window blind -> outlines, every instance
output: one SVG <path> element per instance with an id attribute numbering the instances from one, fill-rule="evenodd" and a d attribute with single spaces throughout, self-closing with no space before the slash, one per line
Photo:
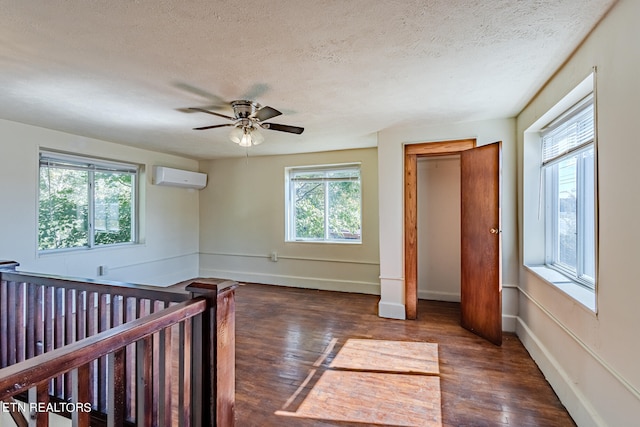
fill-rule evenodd
<path id="1" fill-rule="evenodd" d="M 293 182 L 321 182 L 338 181 L 342 182 L 347 181 L 360 181 L 360 165 L 338 165 L 334 167 L 308 168 L 293 168 L 289 170 L 289 179 Z"/>
<path id="2" fill-rule="evenodd" d="M 40 166 L 52 168 L 60 168 L 78 170 L 89 170 L 99 172 L 114 172 L 136 174 L 138 170 L 137 165 L 90 158 L 54 152 L 41 151 L 39 162 Z"/>
<path id="3" fill-rule="evenodd" d="M 542 138 L 542 164 L 545 165 L 569 153 L 580 149 L 594 142 L 595 135 L 594 122 L 594 113 L 593 96 L 590 95 L 549 125 L 541 134 Z"/>

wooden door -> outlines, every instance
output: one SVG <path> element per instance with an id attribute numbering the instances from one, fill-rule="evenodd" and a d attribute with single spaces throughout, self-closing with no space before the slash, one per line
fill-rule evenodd
<path id="1" fill-rule="evenodd" d="M 461 323 L 463 327 L 497 345 L 502 345 L 502 302 L 501 257 L 500 206 L 501 160 L 501 142 L 491 144 L 474 148 L 461 153 L 461 311 Z"/>

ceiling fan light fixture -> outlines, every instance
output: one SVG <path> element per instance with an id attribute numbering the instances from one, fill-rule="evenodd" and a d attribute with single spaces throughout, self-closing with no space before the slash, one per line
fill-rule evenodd
<path id="1" fill-rule="evenodd" d="M 253 146 L 254 145 L 258 145 L 264 142 L 264 138 L 263 133 L 259 132 L 257 128 L 253 127 L 251 131 L 251 137 Z"/>
<path id="2" fill-rule="evenodd" d="M 245 129 L 239 143 L 239 146 L 244 147 L 251 147 L 252 143 L 252 139 L 251 132 L 249 129 Z"/>
<path id="3" fill-rule="evenodd" d="M 257 145 L 261 144 L 264 140 L 264 136 L 257 129 L 253 127 L 248 126 L 246 127 L 236 127 L 230 132 L 229 137 L 231 141 L 237 144 L 242 147 L 250 147 L 253 145 Z"/>
<path id="4" fill-rule="evenodd" d="M 234 127 L 231 131 L 229 135 L 230 140 L 235 143 L 238 144 L 240 143 L 244 133 L 243 129 L 240 127 Z"/>
<path id="5" fill-rule="evenodd" d="M 234 111 L 234 117 L 229 116 L 201 108 L 193 107 L 188 109 L 209 114 L 228 119 L 235 123 L 197 127 L 193 130 L 201 130 L 210 129 L 228 126 L 234 126 L 229 135 L 230 140 L 240 146 L 245 148 L 260 144 L 264 142 L 264 137 L 258 129 L 266 129 L 296 134 L 301 134 L 305 129 L 301 127 L 265 122 L 265 121 L 282 114 L 281 112 L 271 107 L 267 106 L 262 107 L 255 102 L 243 100 L 232 101 L 231 105 Z"/>

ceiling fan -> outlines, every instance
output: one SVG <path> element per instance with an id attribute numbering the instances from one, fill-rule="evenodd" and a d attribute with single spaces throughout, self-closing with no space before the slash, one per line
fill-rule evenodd
<path id="1" fill-rule="evenodd" d="M 227 119 L 234 123 L 207 126 L 192 128 L 195 130 L 204 130 L 222 127 L 234 126 L 229 139 L 243 147 L 248 147 L 262 143 L 264 138 L 258 129 L 266 129 L 297 134 L 301 134 L 305 129 L 301 127 L 264 122 L 282 114 L 280 111 L 268 106 L 262 106 L 256 102 L 245 100 L 237 100 L 230 103 L 234 113 L 234 117 L 207 110 L 202 108 L 193 107 L 188 109 L 198 111 Z"/>

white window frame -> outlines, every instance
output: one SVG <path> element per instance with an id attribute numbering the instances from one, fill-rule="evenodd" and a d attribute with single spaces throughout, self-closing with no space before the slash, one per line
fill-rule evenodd
<path id="1" fill-rule="evenodd" d="M 536 101 L 537 109 L 542 105 L 547 105 L 546 112 L 534 113 L 536 117 L 524 116 L 522 120 L 533 119 L 522 135 L 522 216 L 522 255 L 524 268 L 544 283 L 553 287 L 570 298 L 592 314 L 597 316 L 598 274 L 598 171 L 597 167 L 598 147 L 597 117 L 598 111 L 597 71 L 595 67 L 582 80 L 564 94 L 555 99 L 555 104 L 546 104 L 551 99 Z M 542 143 L 541 132 L 592 92 L 594 96 L 594 174 L 595 236 L 595 281 L 594 288 L 589 288 L 546 264 L 546 238 L 544 169 L 542 166 Z"/>
<path id="2" fill-rule="evenodd" d="M 336 164 L 290 167 L 285 168 L 285 209 L 286 215 L 285 234 L 285 241 L 290 242 L 325 243 L 352 244 L 362 244 L 362 190 L 361 167 L 361 163 L 346 163 L 344 164 Z M 323 182 L 325 189 L 325 200 L 324 207 L 325 211 L 324 238 L 305 238 L 296 236 L 296 227 L 295 186 L 294 184 L 296 173 L 308 173 L 312 172 L 325 174 L 337 171 L 349 171 L 356 172 L 357 177 L 348 180 L 360 182 L 360 198 L 359 202 L 360 220 L 360 235 L 356 238 L 337 238 L 331 236 L 328 221 L 329 217 L 328 188 L 328 183 L 337 179 L 327 179 Z"/>
<path id="3" fill-rule="evenodd" d="M 590 233 L 597 236 L 596 219 L 596 199 L 595 144 L 595 105 L 593 92 L 552 122 L 540 132 L 542 148 L 542 169 L 541 176 L 544 181 L 545 227 L 545 265 L 561 273 L 576 283 L 591 290 L 595 290 L 595 274 L 588 275 L 585 267 L 587 258 L 591 256 L 596 263 L 595 247 L 587 247 L 586 236 Z M 576 241 L 575 246 L 576 254 L 575 267 L 562 263 L 559 253 L 559 192 L 559 163 L 576 158 Z M 586 181 L 585 172 L 586 164 L 583 155 L 592 150 L 594 182 Z M 593 215 L 594 228 L 588 231 L 585 225 L 587 217 Z M 560 143 L 548 143 L 549 137 L 559 135 Z M 587 191 L 592 192 L 592 197 L 586 197 Z M 563 144 L 568 140 L 572 140 L 567 144 Z M 587 210 L 593 211 L 587 215 Z M 588 204 L 591 200 L 593 205 Z M 593 251 L 592 255 L 587 253 Z"/>
<path id="4" fill-rule="evenodd" d="M 138 191 L 140 168 L 138 164 L 127 163 L 46 150 L 41 150 L 39 154 L 38 181 L 38 209 L 39 205 L 40 193 L 40 167 L 57 167 L 63 169 L 87 171 L 88 175 L 87 197 L 88 205 L 87 244 L 83 246 L 48 249 L 40 249 L 39 232 L 37 246 L 40 254 L 68 251 L 102 248 L 135 244 L 139 242 L 138 229 Z M 95 191 L 95 172 L 109 172 L 130 174 L 132 178 L 131 225 L 131 241 L 105 244 L 96 244 L 95 239 L 96 230 L 95 211 L 96 198 Z M 38 211 L 38 218 L 41 216 Z"/>

